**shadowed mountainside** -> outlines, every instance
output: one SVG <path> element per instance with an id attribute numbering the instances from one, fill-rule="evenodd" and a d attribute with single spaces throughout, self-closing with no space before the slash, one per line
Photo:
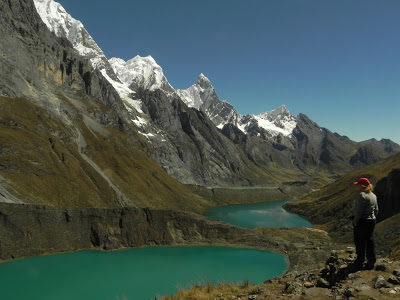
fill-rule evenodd
<path id="1" fill-rule="evenodd" d="M 399 169 L 400 171 L 400 154 L 396 154 L 384 160 L 366 167 L 362 169 L 351 172 L 334 182 L 305 196 L 302 200 L 296 203 L 285 204 L 285 208 L 293 212 L 304 216 L 314 224 L 317 224 L 328 231 L 330 235 L 344 241 L 351 241 L 351 234 L 352 230 L 350 217 L 351 217 L 355 198 L 357 197 L 358 191 L 352 183 L 361 177 L 368 177 L 375 186 L 375 192 L 378 198 L 378 205 L 380 209 L 378 216 L 378 223 L 376 229 L 377 234 L 383 241 L 383 237 L 387 240 L 389 244 L 385 243 L 379 246 L 384 246 L 384 250 L 390 251 L 394 250 L 395 243 L 399 244 L 398 233 L 400 229 L 400 222 L 397 223 L 400 210 L 399 204 L 400 182 Z"/>

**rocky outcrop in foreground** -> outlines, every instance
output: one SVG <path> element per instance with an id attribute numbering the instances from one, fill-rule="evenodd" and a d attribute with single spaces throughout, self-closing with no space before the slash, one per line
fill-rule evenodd
<path id="1" fill-rule="evenodd" d="M 400 297 L 400 262 L 391 260 L 387 258 L 379 258 L 374 269 L 356 269 L 352 264 L 355 258 L 354 247 L 347 247 L 347 249 L 338 251 L 333 250 L 323 269 L 318 269 L 314 271 L 301 273 L 295 272 L 286 274 L 282 279 L 278 279 L 277 282 L 285 284 L 284 288 L 281 296 L 290 295 L 295 298 L 301 295 L 306 296 L 306 298 L 318 297 L 323 298 L 346 299 L 354 297 L 357 299 L 389 299 L 393 297 Z"/>
<path id="2" fill-rule="evenodd" d="M 352 267 L 355 256 L 353 247 L 347 247 L 346 250 L 332 251 L 323 268 L 319 268 L 309 271 L 292 271 L 287 273 L 282 277 L 264 282 L 264 284 L 252 286 L 245 282 L 241 286 L 236 286 L 229 284 L 223 284 L 216 287 L 210 286 L 204 288 L 195 286 L 189 291 L 180 291 L 177 296 L 168 296 L 163 299 L 167 300 L 199 299 L 216 299 L 220 300 L 235 299 L 335 299 L 380 299 L 400 299 L 400 261 L 394 261 L 387 258 L 379 258 L 374 269 L 369 270 L 365 269 L 357 270 Z M 194 293 L 196 293 L 196 298 L 193 298 Z"/>

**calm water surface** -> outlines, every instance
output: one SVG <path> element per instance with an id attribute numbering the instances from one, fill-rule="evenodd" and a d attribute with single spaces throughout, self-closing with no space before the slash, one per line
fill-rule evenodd
<path id="1" fill-rule="evenodd" d="M 212 208 L 204 214 L 207 217 L 214 220 L 218 220 L 246 228 L 255 228 L 259 227 L 266 228 L 287 228 L 294 227 L 311 226 L 311 224 L 305 219 L 295 214 L 289 212 L 283 209 L 282 205 L 292 201 L 274 201 L 272 202 L 267 202 L 252 204 L 232 205 Z"/>
<path id="2" fill-rule="evenodd" d="M 259 283 L 282 274 L 288 266 L 284 255 L 255 250 L 225 247 L 210 247 L 158 247 L 109 252 L 86 251 L 42 257 L 36 257 L 0 264 L 0 299 L 10 300 L 19 299 L 45 300 L 50 299 L 55 300 L 72 299 L 76 300 L 127 299 L 141 300 L 152 299 L 158 295 L 172 294 L 177 292 L 179 288 L 185 288 L 197 283 L 240 282 L 244 280 L 248 280 L 253 283 Z"/>

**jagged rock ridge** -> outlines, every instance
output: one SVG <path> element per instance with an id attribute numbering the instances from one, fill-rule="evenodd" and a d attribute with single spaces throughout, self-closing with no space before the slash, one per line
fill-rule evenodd
<path id="1" fill-rule="evenodd" d="M 372 149 L 384 149 L 370 158 L 369 151 L 360 151 L 359 155 L 354 156 L 354 152 L 360 148 L 358 144 L 323 129 L 303 115 L 294 116 L 283 106 L 273 111 L 255 116 L 240 116 L 228 102 L 219 99 L 211 83 L 205 75 L 200 75 L 194 86 L 185 91 L 175 91 L 162 73 L 162 68 L 150 57 L 144 58 L 137 56 L 127 62 L 115 58 L 106 63 L 104 55 L 79 21 L 74 20 L 59 4 L 51 0 L 34 0 L 42 18 L 51 30 L 70 39 L 76 50 L 90 61 L 92 66 L 110 83 L 122 101 L 117 100 L 124 108 L 119 110 L 126 122 L 130 122 L 152 145 L 151 157 L 171 175 L 182 182 L 213 186 L 226 185 L 276 183 L 298 179 L 311 180 L 322 171 L 333 176 L 388 156 L 387 145 L 383 146 L 377 141 L 369 143 Z M 400 150 L 394 146 L 392 153 Z"/>
<path id="2" fill-rule="evenodd" d="M 0 1 L 1 17 L 0 22 L 0 73 L 2 77 L 0 81 L 0 157 L 1 163 L 0 170 L 2 195 L 0 201 L 11 202 L 36 203 L 67 207 L 113 207 L 128 206 L 170 208 L 194 210 L 207 207 L 207 203 L 168 175 L 148 155 L 150 148 L 148 144 L 137 132 L 124 102 L 116 90 L 98 69 L 94 69 L 90 58 L 81 56 L 66 38 L 58 37 L 47 28 L 36 11 L 33 1 L 29 0 Z"/>

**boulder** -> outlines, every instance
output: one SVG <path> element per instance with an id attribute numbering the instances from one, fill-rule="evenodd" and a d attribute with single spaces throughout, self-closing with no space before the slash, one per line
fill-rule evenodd
<path id="1" fill-rule="evenodd" d="M 375 289 L 379 289 L 387 286 L 387 285 L 386 281 L 382 275 L 380 275 L 376 276 L 373 280 L 373 284 Z"/>
<path id="2" fill-rule="evenodd" d="M 387 265 L 384 263 L 379 263 L 381 264 L 378 264 L 375 266 L 375 270 L 380 271 L 386 271 L 387 269 Z"/>
<path id="3" fill-rule="evenodd" d="M 360 292 L 370 290 L 371 288 L 366 282 L 362 282 L 358 284 L 353 286 L 355 290 L 355 291 Z"/>
<path id="4" fill-rule="evenodd" d="M 388 282 L 396 285 L 400 285 L 400 278 L 394 275 L 391 275 L 387 280 Z"/>
<path id="5" fill-rule="evenodd" d="M 354 297 L 355 295 L 355 289 L 352 287 L 346 287 L 345 291 L 344 289 L 344 294 L 347 298 Z"/>
<path id="6" fill-rule="evenodd" d="M 317 282 L 317 287 L 325 288 L 329 288 L 330 286 L 329 282 L 323 278 L 319 278 Z"/>
<path id="7" fill-rule="evenodd" d="M 288 282 L 287 281 L 286 286 L 284 290 L 284 293 L 289 294 L 293 294 L 300 295 L 302 293 L 303 289 L 302 284 L 296 281 L 292 282 Z"/>

